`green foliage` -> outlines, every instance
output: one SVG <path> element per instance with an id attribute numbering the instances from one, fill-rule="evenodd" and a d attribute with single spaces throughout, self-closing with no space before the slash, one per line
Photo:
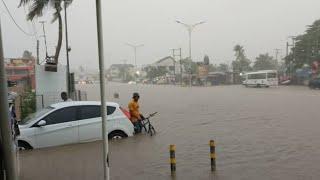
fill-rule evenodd
<path id="1" fill-rule="evenodd" d="M 257 57 L 255 63 L 254 61 L 253 69 L 256 70 L 262 70 L 277 69 L 277 63 L 275 59 L 267 53 L 265 54 L 261 54 Z"/>
<path id="2" fill-rule="evenodd" d="M 23 53 L 22 58 L 31 59 L 35 58 L 32 56 L 32 52 L 31 52 L 27 50 L 26 49 Z"/>
<path id="3" fill-rule="evenodd" d="M 134 78 L 131 74 L 130 71 L 130 67 L 128 66 L 121 66 L 119 69 L 119 77 L 117 78 L 121 78 L 123 82 L 128 82 L 134 80 Z"/>
<path id="4" fill-rule="evenodd" d="M 210 63 L 209 57 L 206 55 L 204 57 L 204 63 L 205 65 L 209 65 Z"/>
<path id="5" fill-rule="evenodd" d="M 149 67 L 146 69 L 147 73 L 147 78 L 151 80 L 157 77 L 163 76 L 167 74 L 165 73 L 168 73 L 167 69 L 164 67 Z"/>
<path id="6" fill-rule="evenodd" d="M 233 71 L 235 72 L 239 72 L 250 71 L 251 69 L 250 64 L 251 64 L 250 60 L 246 57 L 244 47 L 240 45 L 236 45 L 234 48 L 235 54 L 236 59 L 232 62 Z"/>
<path id="7" fill-rule="evenodd" d="M 218 71 L 218 67 L 215 65 L 214 64 L 210 64 L 209 67 L 209 72 L 214 72 Z"/>
<path id="8" fill-rule="evenodd" d="M 181 60 L 181 62 L 185 70 L 185 73 L 190 74 L 190 73 L 195 74 L 199 73 L 198 72 L 198 67 L 197 63 L 192 61 L 188 58 L 186 59 Z"/>
<path id="9" fill-rule="evenodd" d="M 318 60 L 320 60 L 320 20 L 316 20 L 312 25 L 308 26 L 308 28 L 304 34 L 300 35 L 295 38 L 295 47 L 291 49 L 292 51 L 285 59 L 286 65 L 293 64 L 295 68 L 300 68 L 304 66 L 304 64 L 306 64 L 310 65 L 313 61 Z"/>
<path id="10" fill-rule="evenodd" d="M 47 11 L 51 11 L 47 8 L 50 7 L 54 9 L 52 23 L 57 20 L 58 20 L 58 39 L 54 57 L 56 63 L 58 64 L 58 60 L 62 44 L 62 20 L 61 13 L 62 9 L 61 5 L 63 1 L 64 0 L 20 0 L 20 2 L 19 7 L 23 6 L 28 8 L 27 19 L 28 20 L 32 21 L 36 18 L 42 17 L 46 10 Z M 69 1 L 66 6 L 70 6 L 68 5 L 73 1 Z"/>
<path id="11" fill-rule="evenodd" d="M 34 92 L 28 91 L 26 93 L 19 97 L 21 97 L 21 119 L 23 119 L 29 115 L 30 114 L 35 112 L 36 110 L 36 96 Z"/>
<path id="12" fill-rule="evenodd" d="M 228 72 L 229 71 L 229 67 L 228 64 L 222 63 L 220 64 L 219 64 L 218 68 L 217 66 L 218 71 L 223 72 Z"/>

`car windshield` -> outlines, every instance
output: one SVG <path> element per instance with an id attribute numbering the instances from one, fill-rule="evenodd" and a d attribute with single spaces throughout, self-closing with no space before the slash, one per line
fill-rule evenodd
<path id="1" fill-rule="evenodd" d="M 54 109 L 54 108 L 50 106 L 48 107 L 47 107 L 41 110 L 34 113 L 30 114 L 25 118 L 19 122 L 20 125 L 24 125 L 29 123 L 31 120 L 36 119 L 40 117 L 50 111 Z"/>

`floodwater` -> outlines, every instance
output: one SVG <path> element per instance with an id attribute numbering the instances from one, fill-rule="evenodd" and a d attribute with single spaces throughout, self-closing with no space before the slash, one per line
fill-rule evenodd
<path id="1" fill-rule="evenodd" d="M 110 169 L 111 179 L 119 180 L 126 179 L 151 179 L 160 180 L 171 179 L 169 161 L 169 144 L 175 144 L 177 165 L 176 179 L 212 179 L 227 180 L 232 179 L 243 180 L 254 179 L 265 180 L 276 179 L 287 180 L 320 179 L 320 91 L 310 90 L 306 87 L 247 88 L 240 86 L 190 87 L 143 85 L 132 85 L 109 83 L 107 92 L 109 100 L 119 102 L 125 108 L 133 92 L 139 92 L 141 97 L 141 111 L 146 114 L 156 111 L 160 113 L 151 120 L 158 132 L 155 136 L 140 135 L 123 140 L 110 142 Z M 72 145 L 22 152 L 20 156 L 21 171 L 21 179 L 29 180 L 57 179 L 61 180 L 70 179 L 102 179 L 103 175 L 101 142 L 94 142 L 85 144 Z M 210 173 L 209 144 L 209 139 L 216 140 L 217 172 Z M 79 88 L 88 91 L 88 100 L 99 100 L 99 85 L 83 85 Z M 113 99 L 112 95 L 116 92 L 120 94 L 120 99 Z"/>

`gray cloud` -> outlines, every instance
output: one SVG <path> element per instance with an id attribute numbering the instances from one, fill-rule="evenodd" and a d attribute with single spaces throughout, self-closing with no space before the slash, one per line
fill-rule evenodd
<path id="1" fill-rule="evenodd" d="M 260 53 L 268 52 L 273 54 L 275 48 L 280 48 L 285 54 L 285 44 L 287 36 L 303 33 L 307 25 L 320 17 L 319 5 L 320 1 L 316 0 L 201 0 L 112 0 L 103 2 L 103 12 L 105 55 L 107 65 L 114 63 L 122 63 L 123 58 L 133 64 L 133 52 L 131 48 L 123 44 L 127 42 L 146 45 L 138 50 L 138 65 L 150 63 L 171 53 L 170 49 L 182 47 L 183 51 L 183 56 L 187 56 L 187 32 L 182 26 L 174 22 L 177 18 L 190 24 L 204 19 L 207 23 L 200 26 L 193 32 L 193 60 L 202 60 L 204 54 L 208 54 L 213 63 L 230 62 L 233 58 L 232 48 L 237 43 L 244 45 L 249 58 L 253 59 Z M 83 0 L 75 0 L 68 10 L 70 41 L 73 50 L 70 55 L 72 67 L 83 65 L 88 68 L 98 68 L 97 52 L 95 8 L 95 1 Z M 26 36 L 17 29 L 5 13 L 5 9 L 1 6 L 0 12 L 4 43 L 5 57 L 12 57 L 20 56 L 24 49 L 30 49 L 35 55 L 35 38 Z M 18 23 L 31 33 L 33 28 L 30 23 L 25 21 L 25 8 L 17 8 L 18 0 L 11 1 L 5 0 Z M 50 53 L 53 54 L 57 36 L 57 24 L 47 24 L 47 31 Z M 43 34 L 37 19 L 35 23 L 38 34 Z M 64 46 L 61 53 L 61 63 L 65 62 Z M 50 22 L 50 11 L 42 18 Z M 41 43 L 41 57 L 44 58 L 44 47 Z"/>

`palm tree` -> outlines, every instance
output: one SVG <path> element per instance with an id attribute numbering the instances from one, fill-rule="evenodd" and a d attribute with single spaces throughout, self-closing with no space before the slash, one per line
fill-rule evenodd
<path id="1" fill-rule="evenodd" d="M 245 57 L 244 53 L 244 49 L 243 46 L 242 46 L 238 44 L 238 46 L 237 44 L 234 48 L 236 59 L 237 60 L 239 61 L 244 55 Z"/>
<path id="2" fill-rule="evenodd" d="M 55 11 L 53 15 L 52 23 L 58 20 L 58 29 L 59 27 L 58 36 L 58 40 L 54 57 L 55 63 L 58 64 L 58 60 L 61 48 L 62 42 L 62 20 L 61 13 L 62 9 L 61 4 L 63 0 L 20 0 L 20 2 L 19 7 L 23 5 L 24 6 L 28 6 L 30 2 L 31 4 L 28 14 L 27 15 L 27 20 L 28 20 L 32 21 L 34 18 L 42 16 L 47 7 L 52 7 Z M 68 5 L 70 3 L 69 1 Z"/>
<path id="3" fill-rule="evenodd" d="M 250 70 L 250 63 L 251 63 L 249 59 L 246 57 L 244 47 L 240 45 L 236 45 L 233 50 L 235 51 L 235 55 L 236 57 L 235 61 L 232 62 L 233 69 L 238 71 L 241 72 Z"/>

